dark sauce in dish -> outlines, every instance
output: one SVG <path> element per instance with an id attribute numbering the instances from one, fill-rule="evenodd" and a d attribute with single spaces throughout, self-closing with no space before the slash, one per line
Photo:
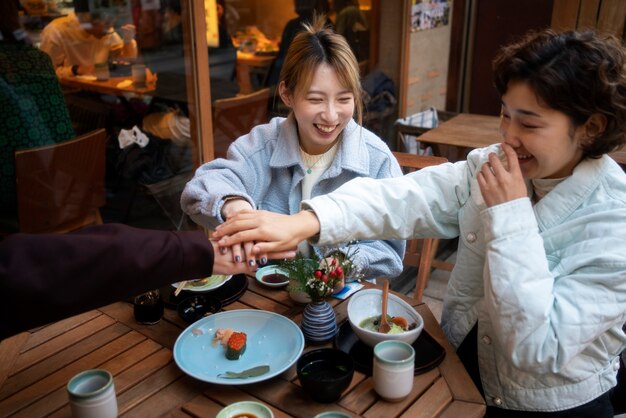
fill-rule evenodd
<path id="1" fill-rule="evenodd" d="M 278 284 L 288 282 L 289 278 L 286 276 L 282 274 L 278 273 L 271 273 L 273 274 L 269 274 L 262 277 L 262 281 L 266 282 L 267 283 Z"/>

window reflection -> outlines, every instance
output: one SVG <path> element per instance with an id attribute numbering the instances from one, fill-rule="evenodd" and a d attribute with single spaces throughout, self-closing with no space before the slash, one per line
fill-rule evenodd
<path id="1" fill-rule="evenodd" d="M 46 93 L 47 100 L 43 114 L 26 113 L 31 128 L 42 125 L 34 122 L 46 116 L 59 126 L 67 126 L 62 135 L 39 142 L 23 141 L 16 147 L 26 148 L 76 137 L 103 128 L 106 132 L 106 203 L 101 209 L 104 222 L 120 222 L 143 227 L 171 229 L 195 227 L 180 212 L 178 201 L 182 188 L 196 166 L 200 164 L 198 144 L 212 138 L 200 138 L 192 121 L 199 108 L 212 107 L 221 118 L 213 123 L 215 130 L 214 156 L 224 157 L 229 144 L 255 124 L 264 123 L 274 116 L 286 116 L 287 110 L 274 94 L 281 65 L 281 51 L 286 51 L 290 38 L 314 11 L 328 14 L 330 25 L 337 25 L 343 15 L 337 8 L 354 7 L 361 14 L 342 25 L 369 34 L 358 37 L 354 51 L 363 62 L 367 62 L 369 50 L 370 2 L 311 0 L 208 0 L 204 1 L 206 17 L 217 23 L 217 30 L 208 43 L 209 72 L 199 69 L 201 77 L 209 75 L 211 93 L 191 91 L 190 84 L 195 71 L 190 54 L 192 49 L 187 32 L 190 0 L 14 0 L 20 15 L 13 22 L 25 31 L 25 44 L 35 54 L 46 53 L 56 76 L 47 75 L 57 94 Z M 255 116 L 244 118 L 246 110 L 232 111 L 237 102 L 255 104 Z M 21 78 L 34 77 L 39 72 L 20 65 Z M 3 160 L 10 161 L 13 150 L 6 147 L 6 135 L 3 139 Z M 190 107 L 189 91 L 199 95 L 199 102 Z M 12 111 L 22 111 L 19 106 L 8 104 Z M 25 90 L 20 92 L 19 102 L 25 101 Z M 3 171 L 10 171 L 11 163 L 3 164 Z M 18 65 L 19 59 L 10 60 L 11 65 Z"/>

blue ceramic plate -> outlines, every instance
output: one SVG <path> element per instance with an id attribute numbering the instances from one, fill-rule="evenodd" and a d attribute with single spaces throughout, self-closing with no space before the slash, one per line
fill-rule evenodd
<path id="1" fill-rule="evenodd" d="M 304 337 L 299 327 L 291 320 L 281 315 L 267 311 L 242 309 L 217 313 L 199 320 L 183 331 L 174 345 L 174 359 L 181 370 L 194 378 L 211 383 L 230 385 L 237 385 L 255 383 L 269 379 L 283 372 L 295 363 L 304 349 Z M 220 343 L 212 344 L 217 328 L 230 328 L 247 334 L 247 346 L 243 355 L 237 360 L 228 360 L 225 356 L 225 349 Z M 230 379 L 219 376 L 229 372 L 239 372 L 267 364 L 270 368 L 268 372 L 256 377 Z"/>

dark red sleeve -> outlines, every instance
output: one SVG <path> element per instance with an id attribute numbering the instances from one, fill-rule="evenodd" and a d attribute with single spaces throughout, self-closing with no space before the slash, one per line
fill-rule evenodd
<path id="1" fill-rule="evenodd" d="M 118 224 L 106 224 L 86 228 L 77 232 L 62 235 L 52 234 L 14 234 L 0 243 L 0 323 L 0 339 L 24 330 L 131 297 L 142 292 L 182 280 L 195 279 L 211 275 L 213 266 L 213 252 L 211 244 L 202 231 L 186 231 L 176 232 L 138 229 Z"/>

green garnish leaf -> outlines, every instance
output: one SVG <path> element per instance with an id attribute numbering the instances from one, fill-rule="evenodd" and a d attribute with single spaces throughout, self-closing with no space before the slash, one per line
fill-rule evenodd
<path id="1" fill-rule="evenodd" d="M 270 371 L 270 365 L 262 365 L 258 366 L 240 372 L 226 371 L 226 372 L 217 376 L 218 377 L 229 379 L 242 379 L 254 377 L 262 375 Z"/>

